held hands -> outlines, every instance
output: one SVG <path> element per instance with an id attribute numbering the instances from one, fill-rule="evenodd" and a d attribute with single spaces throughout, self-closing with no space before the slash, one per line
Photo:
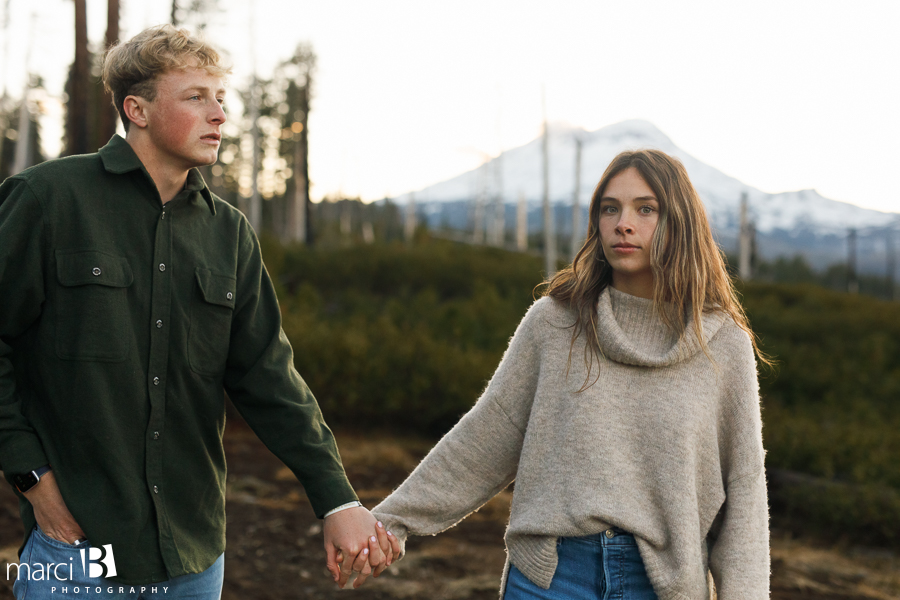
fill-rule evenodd
<path id="1" fill-rule="evenodd" d="M 86 536 L 64 503 L 52 470 L 41 477 L 37 485 L 24 493 L 27 500 L 32 504 L 38 526 L 48 536 L 59 541 L 74 545 L 75 541 L 84 540 Z"/>
<path id="2" fill-rule="evenodd" d="M 353 573 L 357 575 L 352 587 L 357 588 L 363 584 L 369 575 L 379 576 L 382 572 L 400 553 L 400 545 L 396 537 L 387 533 L 381 523 L 377 523 L 373 515 L 363 506 L 344 510 L 325 518 L 324 531 L 324 540 L 327 559 L 327 568 L 340 588 L 344 588 Z"/>

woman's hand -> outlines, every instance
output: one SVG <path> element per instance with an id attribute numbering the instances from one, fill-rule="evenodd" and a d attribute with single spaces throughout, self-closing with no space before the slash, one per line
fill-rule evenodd
<path id="1" fill-rule="evenodd" d="M 369 537 L 368 547 L 358 554 L 351 567 L 351 572 L 359 572 L 360 574 L 354 583 L 354 589 L 363 584 L 370 572 L 374 577 L 378 577 L 395 559 L 399 559 L 401 552 L 399 540 L 390 532 L 385 530 L 384 526 L 379 520 L 376 524 L 376 535 Z M 379 552 L 385 557 L 385 562 L 375 565 L 368 561 L 367 557 L 378 556 Z M 344 555 L 340 552 L 336 559 L 337 563 L 342 565 L 344 561 Z"/>
<path id="2" fill-rule="evenodd" d="M 345 586 L 352 574 L 356 573 L 357 577 L 353 585 L 357 589 L 375 569 L 379 572 L 386 566 L 386 556 L 377 544 L 371 551 L 369 545 L 372 531 L 376 528 L 376 519 L 365 507 L 355 507 L 338 512 L 325 518 L 324 529 L 324 541 L 327 558 L 327 567 L 336 582 L 341 588 Z"/>

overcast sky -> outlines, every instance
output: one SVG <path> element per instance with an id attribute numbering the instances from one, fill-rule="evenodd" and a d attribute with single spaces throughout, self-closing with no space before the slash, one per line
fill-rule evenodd
<path id="1" fill-rule="evenodd" d="M 423 187 L 478 166 L 485 156 L 528 142 L 541 132 L 541 88 L 545 88 L 548 118 L 594 129 L 632 117 L 650 120 L 693 156 L 767 193 L 813 188 L 827 197 L 881 210 L 900 212 L 900 191 L 897 187 L 900 79 L 900 2 L 893 0 L 846 2 L 808 0 L 589 2 L 354 0 L 219 0 L 223 10 L 210 19 L 206 37 L 228 53 L 234 67 L 233 84 L 244 84 L 252 70 L 251 39 L 256 38 L 257 71 L 264 77 L 302 41 L 310 41 L 320 58 L 310 130 L 313 198 L 341 191 L 370 200 Z M 14 96 L 20 94 L 26 65 L 43 76 L 51 94 L 60 95 L 67 67 L 74 56 L 72 0 L 9 0 L 10 36 L 2 38 L 3 82 Z M 168 19 L 170 0 L 122 0 L 122 38 Z M 105 32 L 105 1 L 88 0 L 90 40 L 100 42 Z"/>

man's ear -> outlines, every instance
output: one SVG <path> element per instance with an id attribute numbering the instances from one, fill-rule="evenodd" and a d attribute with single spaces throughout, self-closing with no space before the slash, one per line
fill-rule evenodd
<path id="1" fill-rule="evenodd" d="M 147 100 L 141 97 L 133 95 L 129 95 L 124 100 L 123 107 L 126 117 L 130 120 L 132 124 L 140 128 L 146 128 L 148 124 L 148 118 L 146 110 Z"/>

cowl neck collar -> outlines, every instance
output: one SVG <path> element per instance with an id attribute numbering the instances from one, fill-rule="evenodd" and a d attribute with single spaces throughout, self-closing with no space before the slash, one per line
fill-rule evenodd
<path id="1" fill-rule="evenodd" d="M 598 336 L 600 348 L 605 357 L 614 361 L 635 366 L 656 367 L 668 366 L 687 360 L 703 349 L 693 329 L 693 318 L 687 310 L 684 333 L 679 337 L 667 328 L 654 308 L 652 300 L 632 296 L 608 286 L 598 298 Z M 703 337 L 707 344 L 725 323 L 727 315 L 720 310 L 702 314 Z"/>

